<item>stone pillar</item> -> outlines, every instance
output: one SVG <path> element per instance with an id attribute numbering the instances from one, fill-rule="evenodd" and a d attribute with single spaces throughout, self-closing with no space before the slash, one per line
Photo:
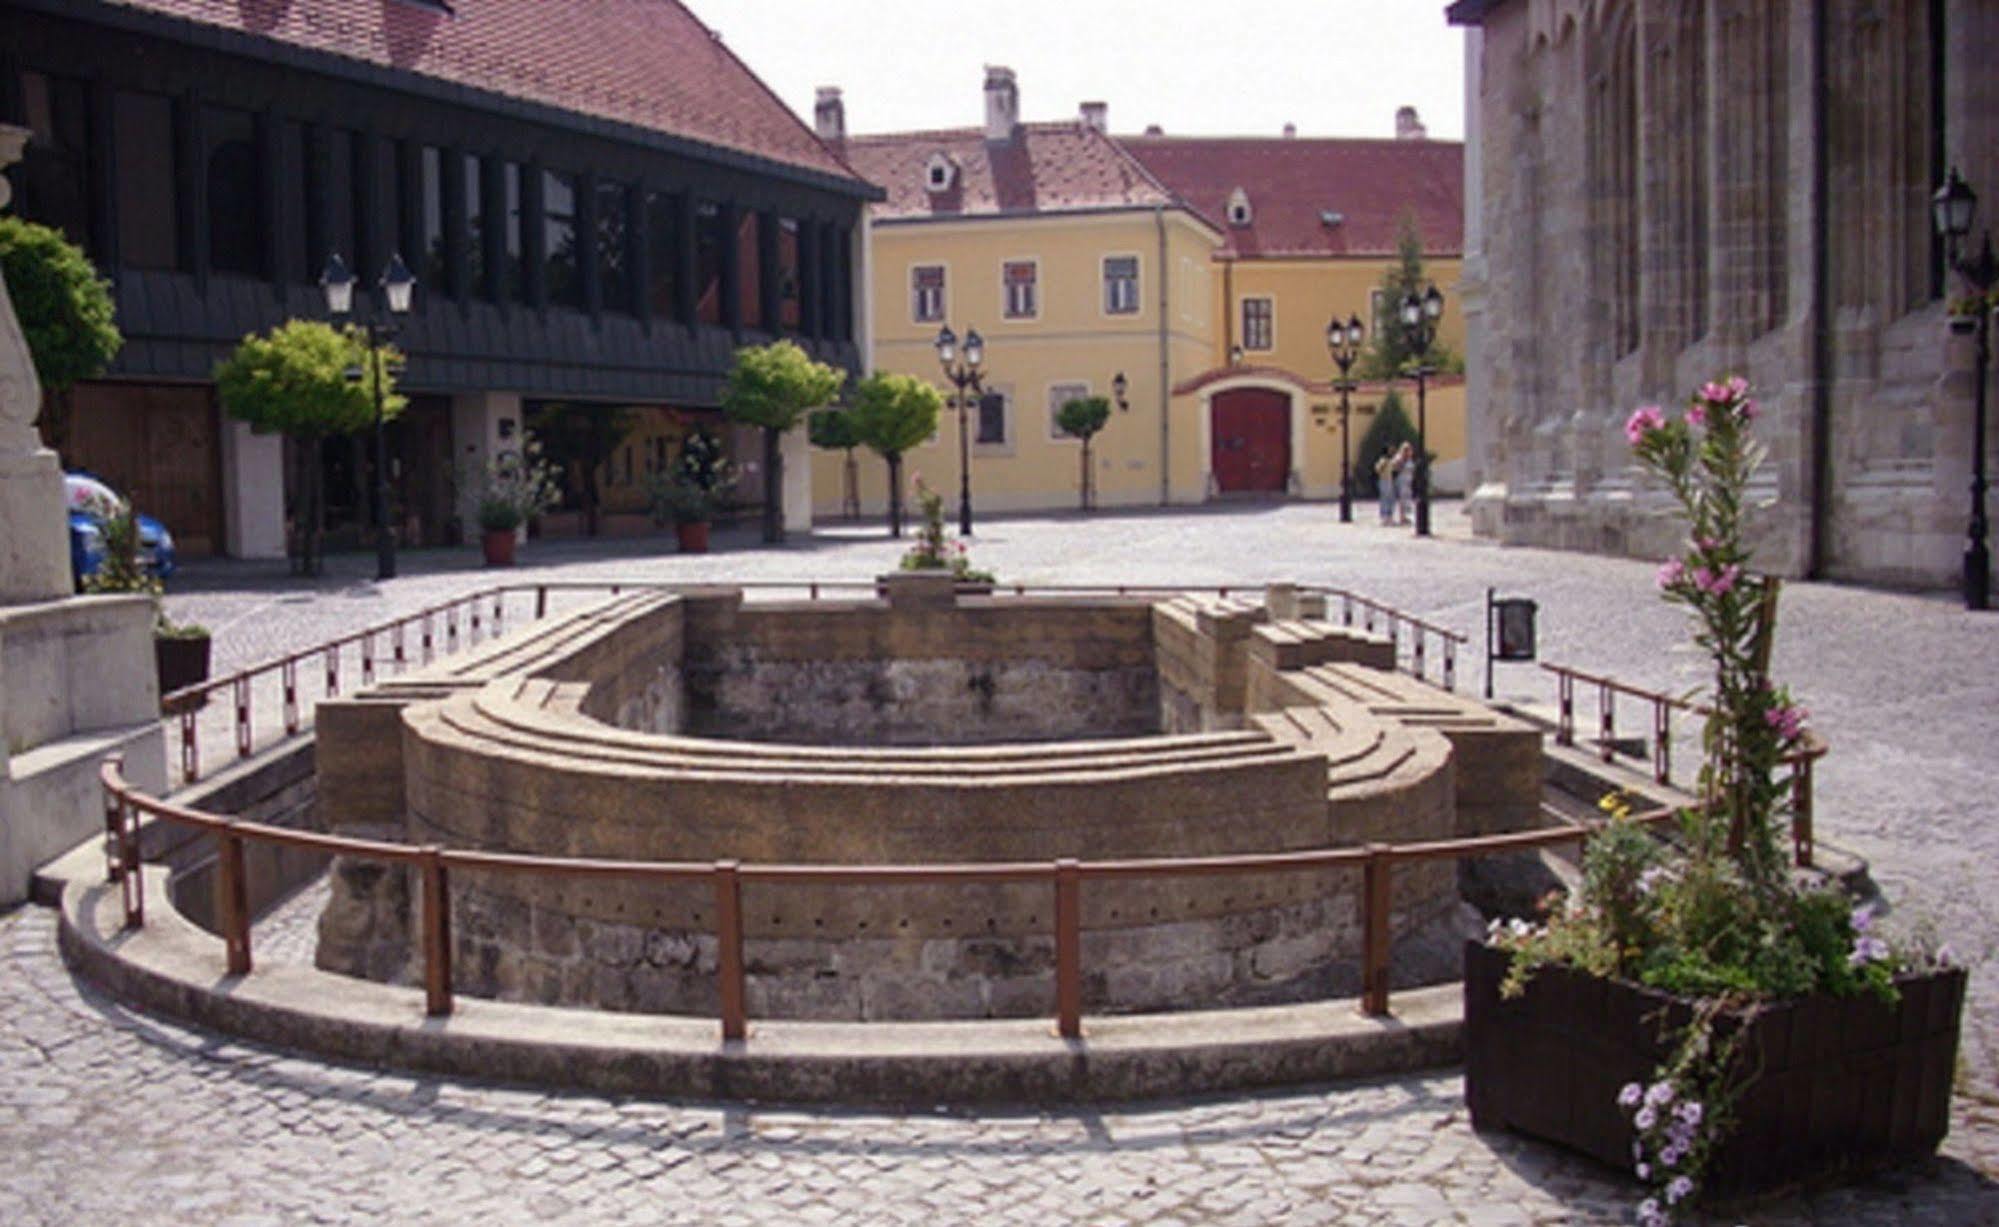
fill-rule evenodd
<path id="1" fill-rule="evenodd" d="M 802 424 L 779 437 L 783 468 L 783 489 L 784 529 L 788 532 L 809 532 L 812 527 L 812 458 L 807 426 Z"/>
<path id="2" fill-rule="evenodd" d="M 285 480 L 283 439 L 280 435 L 254 432 L 246 422 L 227 420 L 222 437 L 223 501 L 225 518 L 224 547 L 228 556 L 246 559 L 283 559 L 286 555 L 284 495 Z"/>
<path id="3" fill-rule="evenodd" d="M 458 512 L 465 540 L 476 544 L 480 537 L 477 520 L 478 477 L 503 451 L 520 449 L 525 439 L 524 414 L 521 395 L 511 392 L 487 391 L 456 395 L 452 402 L 452 436 L 455 461 L 454 474 L 458 491 Z"/>

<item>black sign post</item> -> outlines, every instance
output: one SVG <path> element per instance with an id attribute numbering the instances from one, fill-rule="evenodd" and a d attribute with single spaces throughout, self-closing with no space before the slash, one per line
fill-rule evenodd
<path id="1" fill-rule="evenodd" d="M 1495 661 L 1530 661 L 1536 659 L 1536 630 L 1537 602 L 1526 598 L 1495 598 L 1495 590 L 1488 587 L 1486 608 L 1487 660 L 1485 698 L 1494 698 L 1494 681 L 1493 666 Z"/>

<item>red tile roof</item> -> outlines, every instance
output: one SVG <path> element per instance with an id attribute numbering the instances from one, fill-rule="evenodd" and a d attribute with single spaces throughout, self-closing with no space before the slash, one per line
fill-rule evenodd
<path id="1" fill-rule="evenodd" d="M 449 11 L 408 0 L 106 0 L 109 4 L 178 18 L 619 123 L 630 124 L 797 168 L 850 179 L 854 175 L 758 78 L 677 0 L 449 0 Z"/>
<path id="2" fill-rule="evenodd" d="M 1463 246 L 1463 145 L 1445 141 L 1277 138 L 1225 138 L 1130 136 L 1116 139 L 1162 183 L 1224 231 L 1226 254 L 1240 257 L 1314 255 L 1380 255 L 1396 251 L 1400 215 L 1412 208 L 1428 254 L 1459 254 Z M 1227 202 L 1237 186 L 1246 191 L 1253 222 L 1245 228 L 1226 225 Z M 1342 215 L 1339 225 L 1327 225 L 1322 215 L 1328 211 Z"/>
<path id="3" fill-rule="evenodd" d="M 1174 205 L 1176 200 L 1121 147 L 1102 132 L 1070 121 L 1020 125 L 1010 142 L 988 143 L 982 129 L 958 129 L 849 137 L 839 148 L 851 166 L 889 194 L 875 215 L 884 220 L 957 216 L 983 216 Z M 934 194 L 927 189 L 926 166 L 939 152 L 953 161 L 957 171 L 950 189 Z"/>

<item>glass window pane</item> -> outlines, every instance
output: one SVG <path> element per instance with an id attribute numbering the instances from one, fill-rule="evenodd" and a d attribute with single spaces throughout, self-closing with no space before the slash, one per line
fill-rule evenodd
<path id="1" fill-rule="evenodd" d="M 172 102 L 162 95 L 119 92 L 114 97 L 114 137 L 120 262 L 141 269 L 172 270 L 179 267 L 177 182 L 175 176 Z"/>
<path id="2" fill-rule="evenodd" d="M 596 255 L 598 265 L 602 307 L 607 310 L 628 313 L 632 310 L 632 282 L 628 262 L 628 234 L 629 222 L 626 185 L 614 182 L 600 182 L 596 185 L 595 200 Z"/>
<path id="3" fill-rule="evenodd" d="M 745 210 L 739 217 L 736 236 L 738 293 L 742 326 L 749 328 L 762 328 L 764 324 L 762 305 L 759 230 L 759 213 Z"/>
<path id="4" fill-rule="evenodd" d="M 697 268 L 696 272 L 697 302 L 697 318 L 701 323 L 718 324 L 722 322 L 721 293 L 722 254 L 725 240 L 721 213 L 718 204 L 703 202 L 697 207 Z"/>
<path id="5" fill-rule="evenodd" d="M 679 198 L 668 193 L 650 192 L 646 195 L 647 300 L 651 314 L 659 319 L 675 319 L 678 313 L 675 275 L 679 250 Z"/>
<path id="6" fill-rule="evenodd" d="M 576 219 L 576 191 L 573 176 L 546 169 L 543 173 L 543 208 L 545 267 L 547 297 L 550 304 L 575 307 L 581 305 L 581 288 L 578 273 Z"/>
<path id="7" fill-rule="evenodd" d="M 520 301 L 523 293 L 525 271 L 523 198 L 522 193 L 522 168 L 518 163 L 509 162 L 504 165 L 505 249 L 504 287 L 505 297 L 511 301 Z"/>
<path id="8" fill-rule="evenodd" d="M 415 271 L 427 293 L 440 293 L 448 283 L 445 219 L 444 212 L 443 151 L 434 146 L 423 146 L 420 156 L 422 232 L 421 263 Z"/>
<path id="9" fill-rule="evenodd" d="M 71 242 L 90 250 L 89 193 L 87 150 L 89 119 L 87 90 L 81 80 L 25 71 L 21 77 L 25 115 L 31 134 L 16 181 L 22 186 L 19 207 L 26 218 L 60 229 Z"/>
<path id="10" fill-rule="evenodd" d="M 207 205 L 210 267 L 215 272 L 254 276 L 263 275 L 262 247 L 265 230 L 261 184 L 261 161 L 253 118 L 249 113 L 229 108 L 207 108 L 205 115 Z"/>
<path id="11" fill-rule="evenodd" d="M 799 221 L 790 217 L 779 217 L 778 222 L 777 251 L 778 270 L 779 329 L 788 332 L 797 332 L 801 325 L 801 276 L 799 256 Z"/>
<path id="12" fill-rule="evenodd" d="M 462 176 L 463 205 L 465 221 L 465 247 L 466 293 L 473 297 L 489 297 L 485 275 L 485 194 L 483 178 L 484 162 L 476 155 L 465 155 Z"/>

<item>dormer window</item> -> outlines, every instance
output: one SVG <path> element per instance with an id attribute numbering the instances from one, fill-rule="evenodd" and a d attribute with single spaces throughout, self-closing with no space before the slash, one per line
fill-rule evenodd
<path id="1" fill-rule="evenodd" d="M 925 166 L 925 183 L 929 192 L 936 193 L 947 191 L 954 185 L 957 175 L 957 167 L 954 161 L 946 154 L 940 152 L 932 155 Z"/>
<path id="2" fill-rule="evenodd" d="M 1246 192 L 1239 187 L 1232 192 L 1227 205 L 1227 218 L 1229 225 L 1237 227 L 1248 227 L 1252 221 L 1252 212 Z"/>

